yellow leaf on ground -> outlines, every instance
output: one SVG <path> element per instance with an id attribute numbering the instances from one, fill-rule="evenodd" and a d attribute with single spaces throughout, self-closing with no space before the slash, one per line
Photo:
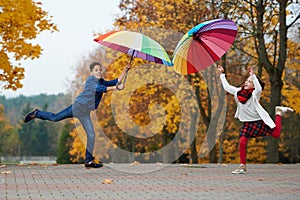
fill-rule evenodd
<path id="1" fill-rule="evenodd" d="M 137 165 L 141 163 L 137 161 L 136 161 L 135 161 L 130 164 L 132 165 Z"/>
<path id="2" fill-rule="evenodd" d="M 103 184 L 112 184 L 113 182 L 113 180 L 109 179 L 104 179 L 103 182 Z"/>
<path id="3" fill-rule="evenodd" d="M 11 171 L 4 171 L 2 172 L 0 173 L 2 174 L 11 174 Z"/>

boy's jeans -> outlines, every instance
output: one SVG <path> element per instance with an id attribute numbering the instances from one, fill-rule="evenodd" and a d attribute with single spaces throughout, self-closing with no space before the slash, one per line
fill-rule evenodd
<path id="1" fill-rule="evenodd" d="M 93 160 L 94 159 L 92 155 L 93 153 L 94 146 L 95 140 L 95 134 L 94 129 L 91 118 L 90 117 L 90 111 L 81 106 L 81 107 L 74 104 L 72 104 L 58 113 L 54 113 L 43 111 L 37 110 L 35 117 L 44 120 L 52 121 L 55 122 L 63 120 L 63 119 L 75 117 L 78 118 L 82 125 L 86 133 L 87 137 L 86 153 L 85 162 L 89 162 Z"/>

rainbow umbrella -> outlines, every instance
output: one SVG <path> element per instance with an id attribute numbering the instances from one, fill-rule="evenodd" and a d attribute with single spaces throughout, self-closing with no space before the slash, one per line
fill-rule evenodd
<path id="1" fill-rule="evenodd" d="M 195 73 L 210 66 L 222 57 L 228 50 L 231 46 L 235 40 L 237 33 L 237 27 L 235 23 L 230 20 L 216 19 L 201 23 L 189 30 L 181 39 L 178 43 L 173 54 L 172 60 L 174 64 L 174 70 L 183 75 Z"/>
<path id="2" fill-rule="evenodd" d="M 136 57 L 156 63 L 162 64 L 168 66 L 174 66 L 170 58 L 165 50 L 159 43 L 143 34 L 138 32 L 128 31 L 112 31 L 93 39 L 97 42 L 103 45 L 113 49 L 130 55 L 131 58 Z"/>

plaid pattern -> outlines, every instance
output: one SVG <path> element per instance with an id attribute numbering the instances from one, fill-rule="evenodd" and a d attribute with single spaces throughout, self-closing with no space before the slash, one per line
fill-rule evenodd
<path id="1" fill-rule="evenodd" d="M 239 136 L 241 137 L 243 136 L 247 138 L 254 138 L 262 136 L 267 136 L 272 135 L 273 129 L 272 129 L 267 125 L 262 121 L 264 120 L 257 120 L 259 121 L 245 122 L 244 122 L 241 128 Z"/>

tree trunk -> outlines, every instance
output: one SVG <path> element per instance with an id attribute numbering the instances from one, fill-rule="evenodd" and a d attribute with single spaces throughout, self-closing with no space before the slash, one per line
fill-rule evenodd
<path id="1" fill-rule="evenodd" d="M 196 149 L 196 137 L 195 137 L 192 142 L 191 145 L 191 162 L 194 163 L 198 163 L 198 157 Z"/>
<path id="2" fill-rule="evenodd" d="M 195 136 L 194 138 L 190 138 L 193 140 L 191 144 L 191 159 L 192 163 L 198 163 L 198 158 L 196 146 L 196 135 Z M 191 133 L 195 133 L 196 134 L 196 130 L 194 129 L 197 127 L 197 123 L 196 125 L 197 120 L 196 119 L 200 116 L 195 116 L 194 114 L 190 115 L 193 116 L 191 120 L 190 126 Z"/>
<path id="3" fill-rule="evenodd" d="M 162 153 L 162 162 L 165 163 L 169 163 L 169 153 L 168 148 L 164 148 L 163 148 Z M 162 137 L 163 137 L 162 142 L 163 146 L 164 147 L 168 144 L 168 133 L 166 129 L 164 127 Z"/>
<path id="4" fill-rule="evenodd" d="M 223 130 L 219 138 L 220 143 L 219 146 L 219 154 L 218 163 L 223 163 Z"/>
<path id="5" fill-rule="evenodd" d="M 270 79 L 271 87 L 271 94 L 270 98 L 271 104 L 271 110 L 270 115 L 274 117 L 275 110 L 274 112 L 274 107 L 281 104 L 281 90 L 283 84 L 281 80 L 285 66 L 287 50 L 287 30 L 288 28 L 286 24 L 286 13 L 287 1 L 278 1 L 279 5 L 279 51 L 278 58 L 275 49 L 274 52 L 275 52 L 272 56 L 273 60 L 277 60 L 277 64 L 272 62 L 271 64 L 269 56 L 267 53 L 267 45 L 265 44 L 264 31 L 264 20 L 265 6 L 263 0 L 258 0 L 256 5 L 257 11 L 257 33 L 258 47 L 257 51 L 259 59 L 259 63 L 263 65 L 269 75 Z M 268 136 L 267 157 L 266 162 L 270 163 L 274 163 L 278 162 L 279 157 L 278 146 L 278 141 Z M 276 39 L 275 41 L 277 44 L 277 30 L 275 30 Z"/>
<path id="6" fill-rule="evenodd" d="M 271 95 L 270 99 L 271 107 L 270 115 L 274 118 L 275 114 L 275 110 L 274 108 L 281 103 L 281 91 L 283 84 L 281 80 L 281 77 L 274 75 L 272 77 L 276 80 L 271 80 Z M 274 163 L 278 162 L 279 158 L 278 143 L 278 139 L 276 139 L 272 137 L 268 137 L 267 155 L 267 159 L 266 162 L 269 163 Z"/>

